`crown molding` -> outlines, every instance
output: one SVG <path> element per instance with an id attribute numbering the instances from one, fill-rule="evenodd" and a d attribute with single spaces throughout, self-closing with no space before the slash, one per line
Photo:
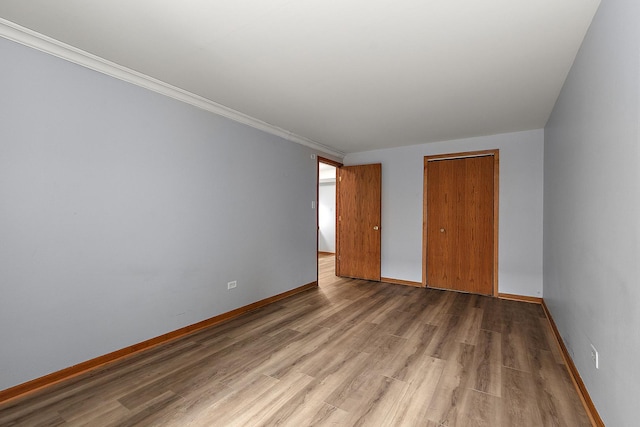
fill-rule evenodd
<path id="1" fill-rule="evenodd" d="M 310 139 L 252 117 L 205 98 L 107 60 L 1 18 L 0 19 L 0 37 L 10 40 L 115 78 L 147 89 L 251 127 L 339 158 L 343 158 L 345 153 L 331 148 Z"/>

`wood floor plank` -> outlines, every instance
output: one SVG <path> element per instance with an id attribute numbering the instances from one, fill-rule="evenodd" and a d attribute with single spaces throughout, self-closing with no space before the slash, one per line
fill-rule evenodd
<path id="1" fill-rule="evenodd" d="M 0 404 L 0 425 L 5 426 L 205 426 L 307 425 L 332 426 L 490 426 L 588 425 L 588 419 L 566 369 L 542 309 L 538 305 L 439 290 L 339 278 L 333 276 L 334 257 L 320 257 L 319 286 L 232 319 L 11 402 Z"/>
<path id="2" fill-rule="evenodd" d="M 303 406 L 300 411 L 283 424 L 290 427 L 303 426 L 316 426 L 320 427 L 325 426 L 340 426 L 347 425 L 346 421 L 349 414 L 345 411 L 323 402 L 312 405 Z"/>
<path id="3" fill-rule="evenodd" d="M 224 398 L 226 398 L 234 392 L 232 388 L 217 382 L 194 388 L 181 396 L 182 400 L 176 402 L 172 407 L 164 409 L 161 417 L 155 420 L 154 426 L 159 427 L 164 426 L 169 427 L 204 424 L 197 422 L 198 418 L 208 411 L 218 402 Z"/>
<path id="4" fill-rule="evenodd" d="M 342 405 L 350 397 L 349 390 L 352 389 L 356 379 L 359 379 L 366 371 L 360 368 L 371 360 L 371 356 L 364 353 L 350 353 L 338 363 L 333 366 L 316 377 L 317 383 L 307 394 L 306 398 L 311 401 L 321 401 L 337 408 Z"/>
<path id="5" fill-rule="evenodd" d="M 502 372 L 502 352 L 501 347 L 502 343 L 501 334 L 496 332 L 480 330 L 478 341 L 475 352 L 470 387 L 477 391 L 500 397 L 502 386 L 501 376 Z"/>
<path id="6" fill-rule="evenodd" d="M 425 315 L 428 305 L 435 305 L 437 298 L 431 291 L 433 290 L 426 288 L 428 289 L 421 289 L 420 292 L 414 292 L 408 296 L 404 306 L 402 308 L 403 311 L 414 316 L 418 316 Z"/>
<path id="7" fill-rule="evenodd" d="M 314 316 L 307 316 L 297 320 L 290 325 L 291 329 L 303 332 L 311 328 L 324 327 L 331 327 L 329 326 L 323 326 L 321 322 L 341 311 L 349 305 L 353 303 L 351 300 L 343 299 L 332 302 L 328 302 L 326 306 L 323 306 L 323 309 Z"/>
<path id="8" fill-rule="evenodd" d="M 525 337 L 525 327 L 523 323 L 511 320 L 505 320 L 503 324 L 502 341 L 501 350 L 502 348 L 502 364 L 507 367 L 525 372 L 531 372 L 529 360 L 529 351 L 527 345 L 527 341 Z"/>
<path id="9" fill-rule="evenodd" d="M 379 326 L 374 323 L 366 322 L 353 323 L 349 322 L 348 325 L 355 325 L 347 331 L 341 332 L 333 344 L 334 349 L 340 349 L 342 348 L 354 350 L 360 352 L 368 345 L 370 341 L 376 339 L 377 336 L 376 331 L 378 330 Z"/>
<path id="10" fill-rule="evenodd" d="M 468 308 L 470 308 L 471 295 L 457 292 L 453 294 L 453 299 L 452 303 L 448 306 L 447 311 L 448 314 L 457 316 L 461 316 L 467 313 Z"/>
<path id="11" fill-rule="evenodd" d="M 560 348 L 556 340 L 548 320 L 545 316 L 544 318 L 539 318 L 540 327 L 544 334 L 546 338 L 549 349 L 553 355 L 554 359 L 556 363 L 564 365 L 564 360 L 560 350 Z"/>
<path id="12" fill-rule="evenodd" d="M 117 420 L 106 424 L 109 427 L 129 427 L 141 425 L 153 425 L 157 419 L 164 416 L 163 410 L 173 406 L 173 404 L 183 399 L 175 393 L 168 391 L 150 401 L 146 404 L 137 408 L 129 414 L 126 418 Z M 100 420 L 101 424 L 104 421 Z"/>
<path id="13" fill-rule="evenodd" d="M 244 409 L 241 413 L 237 413 L 233 420 L 233 424 L 253 426 L 265 425 L 265 421 L 272 416 L 301 390 L 305 388 L 314 378 L 299 372 L 292 372 L 281 379 L 272 387 L 267 392 L 262 394 L 261 399 L 255 401 L 252 406 Z"/>
<path id="14" fill-rule="evenodd" d="M 440 326 L 446 323 L 451 318 L 450 309 L 455 300 L 456 296 L 454 292 L 448 292 L 440 290 L 436 290 L 435 293 L 431 292 L 427 295 L 436 296 L 437 300 L 424 315 L 422 320 L 426 323 L 432 324 Z"/>
<path id="15" fill-rule="evenodd" d="M 196 352 L 191 353 L 191 357 L 181 362 L 177 369 L 171 370 L 153 381 L 149 382 L 143 382 L 125 395 L 118 399 L 128 409 L 134 409 L 146 401 L 169 391 L 180 393 L 184 389 L 192 387 L 203 382 L 228 380 L 233 374 L 246 368 L 245 363 L 258 363 L 258 360 L 238 358 L 236 353 L 239 349 L 250 352 L 259 352 L 269 348 L 274 349 L 278 346 L 283 346 L 290 339 L 299 333 L 291 331 L 283 337 L 271 337 L 267 335 L 262 335 L 257 339 L 246 338 L 233 345 L 219 351 L 209 348 L 202 348 L 197 351 L 198 357 L 194 357 Z"/>
<path id="16" fill-rule="evenodd" d="M 535 317 L 537 318 L 532 318 L 527 321 L 524 326 L 524 333 L 526 344 L 528 348 L 532 348 L 541 349 L 546 351 L 550 351 L 549 341 L 544 329 L 541 327 L 540 320 L 542 319 Z"/>
<path id="17" fill-rule="evenodd" d="M 407 339 L 392 335 L 377 334 L 368 340 L 366 345 L 362 348 L 362 352 L 372 354 L 376 359 L 383 360 L 387 360 L 394 357 L 400 350 L 407 340 Z"/>
<path id="18" fill-rule="evenodd" d="M 447 360 L 435 392 L 430 404 L 427 416 L 431 420 L 447 426 L 457 425 L 462 405 L 466 394 L 469 390 L 468 385 L 474 358 L 475 347 L 467 344 L 456 343 L 451 357 Z"/>
<path id="19" fill-rule="evenodd" d="M 358 315 L 358 308 L 360 304 L 356 299 L 355 301 L 350 301 L 348 305 L 345 306 L 340 310 L 334 313 L 330 316 L 322 320 L 318 324 L 318 326 L 323 327 L 330 328 L 335 327 L 343 323 L 352 322 L 352 318 Z M 378 302 L 378 305 L 380 305 L 384 302 Z"/>
<path id="20" fill-rule="evenodd" d="M 366 356 L 366 361 L 355 366 L 350 370 L 345 372 L 340 378 L 339 383 L 329 395 L 325 398 L 325 402 L 331 405 L 348 411 L 353 405 L 353 401 L 357 402 L 362 394 L 363 387 L 370 378 L 375 373 L 371 373 L 371 367 L 375 361 L 372 355 L 361 353 Z"/>
<path id="21" fill-rule="evenodd" d="M 306 316 L 314 310 L 306 306 L 283 306 L 280 310 L 261 317 L 261 321 L 257 324 L 254 322 L 227 332 L 227 335 L 234 339 L 241 340 L 248 337 L 259 335 L 274 335 L 286 329 L 292 329 L 288 327 L 297 320 Z"/>
<path id="22" fill-rule="evenodd" d="M 62 426 L 68 423 L 58 414 L 54 411 L 39 411 L 29 412 L 13 418 L 3 420 L 1 425 L 9 427 L 18 426 L 32 426 L 36 427 L 43 426 Z"/>
<path id="23" fill-rule="evenodd" d="M 413 379 L 422 375 L 423 362 L 426 357 L 426 351 L 438 328 L 434 325 L 424 324 L 420 326 L 420 331 L 405 342 L 402 347 L 382 371 L 384 375 L 406 382 L 411 382 Z"/>
<path id="24" fill-rule="evenodd" d="M 230 357 L 230 362 L 226 367 L 223 372 L 216 376 L 219 381 L 226 384 L 231 384 L 239 378 L 255 369 L 275 354 L 297 338 L 301 333 L 291 330 L 286 330 L 275 336 L 270 336 L 271 340 L 261 345 L 250 346 L 246 350 L 252 357 L 240 357 L 237 353 Z"/>
<path id="25" fill-rule="evenodd" d="M 501 333 L 503 332 L 503 305 L 501 300 L 494 298 L 488 298 L 484 303 L 482 323 L 481 324 L 481 329 Z"/>
<path id="26" fill-rule="evenodd" d="M 331 330 L 324 328 L 318 328 L 302 337 L 286 347 L 276 354 L 267 362 L 260 365 L 258 369 L 275 378 L 279 379 L 293 370 L 297 370 L 301 366 L 307 361 L 317 356 L 317 350 L 322 346 L 327 344 L 328 338 L 331 334 Z"/>
<path id="27" fill-rule="evenodd" d="M 463 343 L 475 345 L 477 341 L 481 326 L 483 314 L 483 309 L 472 307 L 466 307 L 464 311 L 459 315 L 461 319 L 460 326 L 456 335 L 456 340 Z"/>
<path id="28" fill-rule="evenodd" d="M 434 337 L 431 341 L 428 348 L 429 355 L 433 357 L 448 360 L 458 348 L 458 344 L 455 338 L 460 327 L 460 316 L 446 314 L 442 316 L 443 324 L 438 329 Z"/>
<path id="29" fill-rule="evenodd" d="M 329 411 L 325 416 L 330 416 L 330 412 L 334 412 L 337 408 L 327 404 L 322 400 L 323 392 L 332 387 L 329 383 L 318 379 L 314 379 L 299 390 L 286 401 L 272 412 L 263 422 L 264 425 L 294 425 L 295 420 L 298 419 L 301 426 L 309 418 L 314 416 L 321 411 Z M 345 414 L 347 412 L 341 411 Z"/>
<path id="30" fill-rule="evenodd" d="M 532 374 L 513 369 L 503 366 L 501 379 L 503 384 L 502 391 L 503 402 L 502 407 L 502 419 L 503 425 L 529 427 L 535 427 L 543 425 L 542 420 L 536 399 L 535 385 Z"/>
<path id="31" fill-rule="evenodd" d="M 111 381 L 105 381 L 100 377 L 89 381 L 90 386 L 80 388 L 73 393 L 60 398 L 54 405 L 63 417 L 77 418 L 84 415 L 93 413 L 95 407 L 100 405 L 107 400 L 116 400 L 130 392 L 132 388 L 143 388 L 148 386 L 166 375 L 176 371 L 186 363 L 198 361 L 205 357 L 211 350 L 206 350 L 197 345 L 181 348 L 185 350 L 191 350 L 183 353 L 171 351 L 170 357 L 158 359 L 146 366 L 142 363 L 133 370 L 127 370 L 125 365 L 126 375 L 106 375 Z M 167 390 L 162 390 L 161 392 L 153 393 L 149 398 L 155 398 Z M 112 371 L 117 374 L 118 370 Z"/>
<path id="32" fill-rule="evenodd" d="M 422 373 L 422 375 L 414 377 L 409 383 L 404 395 L 400 399 L 397 407 L 394 412 L 390 412 L 384 424 L 394 426 L 440 425 L 438 423 L 428 419 L 430 404 L 435 393 L 446 364 L 444 360 L 427 357 L 422 362 L 419 369 Z"/>
<path id="33" fill-rule="evenodd" d="M 84 414 L 78 418 L 64 419 L 70 424 L 79 427 L 90 427 L 96 425 L 114 424 L 121 420 L 125 420 L 131 416 L 131 412 L 123 406 L 118 401 L 110 401 L 88 414 Z"/>
<path id="34" fill-rule="evenodd" d="M 367 386 L 367 392 L 359 402 L 357 406 L 350 411 L 350 417 L 347 421 L 346 425 L 355 426 L 367 426 L 379 424 L 391 413 L 395 413 L 401 398 L 405 393 L 408 385 L 404 382 L 380 375 L 373 377 Z"/>
<path id="35" fill-rule="evenodd" d="M 558 395 L 553 393 L 552 389 L 567 389 L 572 386 L 571 381 L 564 367 L 556 363 L 551 352 L 538 349 L 532 349 L 530 355 L 533 377 L 536 386 L 535 389 L 536 399 L 543 424 L 548 425 L 588 426 L 591 424 L 584 410 L 580 410 L 582 406 L 575 393 L 570 393 Z"/>
<path id="36" fill-rule="evenodd" d="M 474 390 L 468 390 L 466 394 L 460 410 L 460 416 L 458 425 L 468 427 L 491 427 L 504 425 L 502 421 L 502 400 L 498 397 Z"/>
<path id="37" fill-rule="evenodd" d="M 191 424 L 197 426 L 226 426 L 231 425 L 239 414 L 252 407 L 263 398 L 264 394 L 277 384 L 279 380 L 263 375 L 254 378 L 248 386 L 226 395 L 221 399 L 195 413 L 189 414 L 193 417 Z"/>
<path id="38" fill-rule="evenodd" d="M 311 363 L 306 364 L 300 367 L 299 371 L 325 382 L 331 382 L 332 386 L 327 394 L 335 393 L 339 385 L 343 383 L 349 375 L 357 374 L 361 365 L 370 365 L 372 359 L 371 355 L 350 350 L 334 353 L 330 359 L 323 357 L 318 357 Z M 322 399 L 327 401 L 326 395 Z"/>
<path id="39" fill-rule="evenodd" d="M 109 389 L 114 396 L 122 393 L 121 379 L 132 375 L 138 375 L 141 371 L 149 368 L 153 369 L 169 360 L 173 359 L 178 354 L 198 344 L 183 339 L 181 342 L 170 343 L 163 348 L 155 348 L 143 355 L 135 355 L 125 361 L 118 362 L 99 370 L 80 376 L 25 397 L 0 406 L 0 425 L 32 412 L 40 412 L 53 411 L 60 412 L 67 406 L 80 403 L 86 405 L 91 410 L 92 404 L 86 404 L 87 397 L 98 394 L 104 397 L 95 404 L 110 398 Z"/>
<path id="40" fill-rule="evenodd" d="M 526 322 L 530 317 L 531 313 L 529 304 L 524 304 L 521 302 L 509 300 L 498 300 L 502 308 L 502 320 L 505 322 Z"/>

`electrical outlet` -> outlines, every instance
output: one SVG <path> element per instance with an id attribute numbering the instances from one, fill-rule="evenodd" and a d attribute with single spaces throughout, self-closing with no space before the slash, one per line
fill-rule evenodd
<path id="1" fill-rule="evenodd" d="M 591 358 L 594 365 L 596 369 L 599 369 L 599 357 L 598 352 L 595 347 L 591 343 Z"/>
<path id="2" fill-rule="evenodd" d="M 230 289 L 236 288 L 237 284 L 237 281 L 230 281 L 232 282 L 228 282 L 227 287 L 228 291 Z"/>

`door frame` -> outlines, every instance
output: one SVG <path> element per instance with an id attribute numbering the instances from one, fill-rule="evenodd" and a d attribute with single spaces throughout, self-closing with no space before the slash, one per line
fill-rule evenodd
<path id="1" fill-rule="evenodd" d="M 337 236 L 337 220 L 338 204 L 337 181 L 338 169 L 344 165 L 337 161 L 332 160 L 318 155 L 316 165 L 316 237 L 316 283 L 319 279 L 319 261 L 318 263 L 319 255 L 318 251 L 319 239 L 319 190 L 320 186 L 319 177 L 319 164 L 322 163 L 336 167 L 336 190 L 335 213 L 335 219 L 334 217 L 336 233 L 334 237 L 335 239 L 334 246 L 337 254 L 338 247 Z M 337 262 L 334 261 L 336 264 L 337 269 Z"/>
<path id="2" fill-rule="evenodd" d="M 423 175 L 423 230 L 422 237 L 423 241 L 422 248 L 422 286 L 427 288 L 427 187 L 427 165 L 429 161 L 456 159 L 475 157 L 494 156 L 493 177 L 494 188 L 493 201 L 494 203 L 493 210 L 493 292 L 492 296 L 497 297 L 499 293 L 498 288 L 498 246 L 499 235 L 498 231 L 499 207 L 499 149 L 491 149 L 489 150 L 473 151 L 434 155 L 424 156 Z"/>

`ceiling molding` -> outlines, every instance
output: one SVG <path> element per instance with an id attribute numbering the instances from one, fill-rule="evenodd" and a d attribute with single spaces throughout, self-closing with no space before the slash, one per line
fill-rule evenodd
<path id="1" fill-rule="evenodd" d="M 7 39 L 52 55 L 90 69 L 164 95 L 237 122 L 247 125 L 251 127 L 339 158 L 343 158 L 345 153 L 328 147 L 312 140 L 247 115 L 192 93 L 94 55 L 1 18 L 0 19 L 0 36 Z"/>

